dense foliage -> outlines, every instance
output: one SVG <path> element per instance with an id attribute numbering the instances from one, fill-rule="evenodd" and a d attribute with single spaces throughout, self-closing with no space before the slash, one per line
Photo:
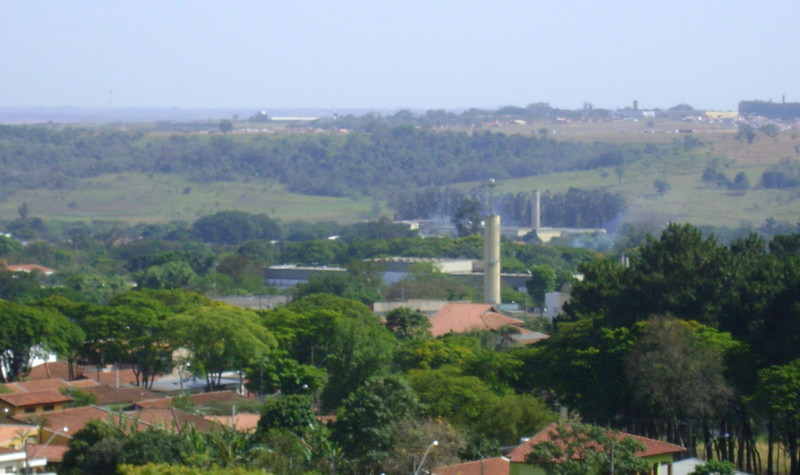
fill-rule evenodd
<path id="1" fill-rule="evenodd" d="M 0 361 L 8 378 L 23 378 L 34 355 L 47 349 L 77 367 L 120 363 L 134 367 L 140 385 L 148 386 L 156 375 L 176 369 L 193 373 L 215 388 L 224 370 L 241 373 L 253 393 L 266 398 L 262 421 L 255 435 L 218 434 L 204 443 L 199 435 L 124 434 L 95 427 L 75 438 L 76 451 L 69 457 L 79 474 L 123 464 L 140 465 L 147 460 L 211 469 L 216 456 L 232 467 L 291 473 L 319 471 L 403 473 L 422 455 L 435 436 L 444 442 L 431 453 L 430 464 L 472 459 L 499 453 L 499 448 L 536 432 L 554 419 L 553 409 L 564 406 L 585 421 L 681 444 L 692 454 L 728 460 L 753 473 L 775 467 L 775 451 L 760 455 L 755 441 L 765 433 L 768 447 L 783 446 L 793 467 L 800 467 L 800 432 L 796 415 L 800 337 L 800 234 L 778 235 L 768 242 L 754 233 L 723 245 L 694 226 L 672 224 L 657 237 L 629 228 L 623 244 L 630 265 L 589 250 L 506 242 L 502 244 L 503 261 L 531 272 L 528 288 L 534 301 L 553 288 L 571 289 L 572 299 L 557 319 L 550 338 L 527 347 L 512 342 L 505 333 L 430 337 L 419 314 L 403 308 L 381 319 L 364 304 L 376 296 L 469 297 L 469 287 L 422 264 L 405 280 L 386 287 L 375 278 L 379 269 L 360 259 L 389 255 L 480 257 L 483 244 L 479 235 L 422 239 L 385 220 L 339 230 L 340 238 L 273 243 L 261 238 L 234 244 L 195 241 L 188 225 L 173 224 L 165 235 L 154 227 L 137 228 L 137 240 L 109 239 L 102 231 L 89 236 L 76 232 L 68 243 L 4 241 L 2 258 L 12 262 L 40 258 L 60 269 L 53 277 L 0 270 L 4 300 L 0 301 L 6 332 L 0 334 Z M 256 312 L 217 303 L 191 289 L 208 293 L 263 282 L 262 267 L 285 259 L 347 264 L 346 279 L 308 283 L 290 304 Z M 195 273 L 175 290 L 166 285 L 128 289 L 119 275 L 141 280 L 148 272 L 178 262 Z M 311 420 L 314 408 L 339 417 L 339 422 L 326 426 Z M 333 229 L 294 225 L 294 229 L 312 234 Z M 265 221 L 265 217 L 243 214 L 234 222 Z M 582 282 L 571 278 L 576 267 L 583 275 Z M 192 350 L 175 359 L 174 349 Z M 156 446 L 170 448 L 150 457 Z"/>
<path id="2" fill-rule="evenodd" d="M 787 449 L 793 466 L 798 466 L 797 433 L 778 431 L 793 427 L 793 399 L 783 392 L 797 384 L 790 367 L 800 358 L 799 248 L 796 235 L 776 237 L 769 245 L 755 234 L 734 242 L 729 246 L 720 246 L 713 237 L 704 237 L 698 229 L 684 225 L 670 225 L 658 239 L 651 238 L 631 256 L 629 268 L 603 259 L 581 265 L 584 281 L 574 284 L 571 298 L 553 336 L 543 345 L 520 351 L 526 368 L 543 370 L 542 384 L 525 382 L 522 387 L 554 391 L 558 400 L 579 412 L 586 420 L 664 438 L 696 451 L 697 440 L 704 440 L 708 456 L 714 455 L 730 460 L 748 471 L 772 470 L 775 460 L 772 453 L 763 461 L 756 449 L 755 436 L 765 430 L 771 445 L 781 439 Z M 711 450 L 714 432 L 731 434 L 723 441 L 717 441 L 715 454 Z M 750 403 L 758 395 L 759 404 Z"/>

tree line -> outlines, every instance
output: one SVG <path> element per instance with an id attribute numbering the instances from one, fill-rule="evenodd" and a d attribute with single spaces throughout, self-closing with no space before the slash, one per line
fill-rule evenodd
<path id="1" fill-rule="evenodd" d="M 738 108 L 740 114 L 745 115 L 758 116 L 787 121 L 793 121 L 800 117 L 800 103 L 793 103 L 751 100 L 752 101 L 740 101 Z"/>
<path id="2" fill-rule="evenodd" d="M 81 179 L 122 172 L 176 174 L 189 180 L 204 183 L 226 180 L 258 180 L 284 183 L 290 191 L 304 194 L 330 196 L 370 196 L 393 199 L 410 189 L 437 187 L 469 181 L 483 181 L 488 175 L 500 179 L 572 170 L 585 170 L 607 166 L 607 155 L 614 152 L 633 160 L 654 155 L 685 153 L 679 145 L 624 145 L 595 142 L 590 144 L 557 140 L 544 135 L 509 135 L 488 131 L 464 132 L 418 128 L 408 123 L 348 133 L 285 133 L 272 136 L 242 134 L 174 135 L 166 136 L 137 131 L 41 126 L 0 126 L 0 159 L 4 172 L 0 178 L 4 193 L 33 188 L 72 189 Z"/>
<path id="3" fill-rule="evenodd" d="M 504 225 L 532 226 L 532 211 L 534 192 L 504 193 L 492 196 L 494 210 L 489 210 L 486 204 L 489 200 L 488 193 L 484 185 L 468 193 L 452 188 L 429 188 L 399 196 L 396 206 L 397 212 L 396 217 L 400 219 L 437 219 L 457 223 L 459 219 L 465 219 L 460 214 L 467 212 L 467 219 L 478 222 L 489 212 L 498 213 L 502 218 Z M 541 225 L 549 227 L 598 228 L 607 226 L 626 210 L 626 199 L 621 194 L 598 190 L 586 190 L 571 188 L 566 193 L 553 193 L 546 191 L 540 195 Z"/>

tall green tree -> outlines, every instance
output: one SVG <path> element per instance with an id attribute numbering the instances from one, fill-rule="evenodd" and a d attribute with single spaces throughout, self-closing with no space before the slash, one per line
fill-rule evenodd
<path id="1" fill-rule="evenodd" d="M 625 360 L 626 377 L 635 399 L 646 407 L 647 412 L 654 415 L 656 420 L 664 421 L 661 432 L 666 434 L 669 441 L 684 445 L 693 453 L 695 449 L 692 427 L 699 428 L 704 421 L 713 416 L 723 415 L 732 402 L 733 392 L 723 375 L 725 353 L 736 345 L 730 336 L 693 322 L 661 317 L 657 317 L 638 325 L 636 342 Z"/>
<path id="2" fill-rule="evenodd" d="M 273 429 L 283 429 L 288 430 L 300 437 L 307 432 L 309 428 L 319 423 L 312 407 L 312 398 L 307 395 L 286 395 L 272 397 L 266 401 L 262 408 L 255 437 L 262 435 Z"/>
<path id="3" fill-rule="evenodd" d="M 530 272 L 531 278 L 525 283 L 528 291 L 537 305 L 543 308 L 545 297 L 545 293 L 555 290 L 557 276 L 555 270 L 550 266 L 545 264 L 531 267 Z"/>
<path id="4" fill-rule="evenodd" d="M 370 378 L 389 373 L 395 344 L 394 338 L 374 315 L 367 319 L 338 318 L 331 339 L 326 365 L 329 380 L 322 392 L 323 407 L 335 409 L 350 394 Z"/>
<path id="5" fill-rule="evenodd" d="M 115 473 L 121 454 L 122 441 L 124 433 L 107 421 L 94 420 L 88 422 L 83 428 L 73 434 L 69 442 L 69 449 L 64 455 L 59 472 L 69 475 L 82 475 L 88 473 L 96 473 L 111 474 Z"/>
<path id="6" fill-rule="evenodd" d="M 403 340 L 417 338 L 423 338 L 429 336 L 428 329 L 430 326 L 430 321 L 422 312 L 405 307 L 401 307 L 387 312 L 385 319 L 386 326 L 398 340 Z"/>
<path id="7" fill-rule="evenodd" d="M 772 452 L 773 435 L 778 434 L 784 445 L 790 461 L 790 475 L 800 475 L 800 358 L 792 362 L 763 369 L 758 374 L 759 383 L 756 395 L 756 400 L 765 411 L 770 421 L 769 432 L 770 452 Z M 768 468 L 772 470 L 772 458 L 770 453 Z"/>
<path id="8" fill-rule="evenodd" d="M 396 376 L 378 376 L 368 380 L 349 395 L 343 402 L 342 409 L 334 426 L 334 436 L 348 457 L 354 464 L 353 471 L 357 473 L 377 473 L 390 452 L 393 441 L 391 437 L 393 424 L 411 418 L 417 414 L 418 402 L 413 391 L 404 380 Z"/>
<path id="9" fill-rule="evenodd" d="M 472 198 L 465 198 L 455 211 L 451 219 L 459 236 L 465 236 L 473 234 L 479 234 L 482 230 L 482 211 L 480 202 Z"/>
<path id="10" fill-rule="evenodd" d="M 92 305 L 73 301 L 61 296 L 49 296 L 35 302 L 34 306 L 56 310 L 66 317 L 73 325 L 69 326 L 61 334 L 62 338 L 52 348 L 59 359 L 66 360 L 68 367 L 68 376 L 69 380 L 77 379 L 78 375 L 77 367 L 83 358 L 84 345 L 86 341 L 86 334 L 81 325 L 85 317 L 93 312 Z"/>
<path id="11" fill-rule="evenodd" d="M 192 370 L 204 375 L 209 389 L 219 388 L 223 371 L 243 371 L 257 361 L 261 360 L 276 345 L 276 341 L 269 331 L 259 323 L 257 315 L 250 311 L 219 303 L 194 307 L 169 319 L 169 327 L 176 344 L 191 351 Z"/>
<path id="12" fill-rule="evenodd" d="M 91 355 L 93 364 L 102 365 L 113 363 L 133 365 L 138 385 L 150 387 L 158 374 L 164 373 L 172 368 L 172 352 L 175 348 L 168 322 L 174 313 L 165 305 L 148 294 L 143 292 L 130 291 L 114 297 L 108 305 L 101 307 L 95 307 L 95 312 L 84 318 L 83 323 L 87 335 L 86 354 Z"/>
<path id="13" fill-rule="evenodd" d="M 14 302 L 0 300 L 0 314 L 3 320 L 3 329 L 0 333 L 0 366 L 2 366 L 2 377 L 4 382 L 20 380 L 27 374 L 35 357 L 46 357 L 49 351 L 65 351 L 74 341 L 75 337 L 79 336 L 80 330 L 75 323 L 71 322 L 62 314 L 56 310 L 45 307 L 30 306 Z"/>

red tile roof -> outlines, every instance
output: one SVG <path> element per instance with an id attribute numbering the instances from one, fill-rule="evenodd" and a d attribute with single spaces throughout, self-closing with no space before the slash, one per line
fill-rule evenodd
<path id="1" fill-rule="evenodd" d="M 188 424 L 192 424 L 200 431 L 210 431 L 215 424 L 201 417 L 173 408 L 166 409 L 146 409 L 139 411 L 123 413 L 123 417 L 136 422 L 140 430 L 144 430 L 149 426 L 158 426 L 168 430 L 174 430 Z M 90 421 L 95 420 L 118 421 L 120 413 L 111 411 L 95 406 L 83 406 L 85 407 L 70 408 L 60 411 L 48 413 L 43 426 L 50 430 L 54 430 L 64 435 L 70 436 L 81 429 Z M 40 415 L 31 414 L 23 416 L 16 416 L 11 419 L 23 422 L 28 422 L 39 419 Z M 63 428 L 67 428 L 66 434 Z"/>
<path id="2" fill-rule="evenodd" d="M 241 413 L 234 416 L 205 416 L 205 419 L 220 425 L 228 427 L 235 427 L 236 431 L 251 433 L 255 431 L 258 425 L 258 422 L 260 418 L 260 414 Z"/>
<path id="3" fill-rule="evenodd" d="M 83 407 L 68 408 L 61 411 L 48 412 L 44 421 L 44 428 L 70 437 L 76 432 L 80 430 L 89 422 L 93 420 L 112 421 L 116 424 L 119 420 L 119 412 L 113 412 L 97 406 L 81 406 Z M 41 415 L 34 414 L 17 416 L 10 418 L 17 421 L 26 422 L 41 421 Z M 138 421 L 136 415 L 139 413 L 123 413 L 123 417 L 136 421 L 140 431 L 147 428 L 149 424 L 145 421 Z M 67 431 L 63 430 L 67 427 Z"/>
<path id="4" fill-rule="evenodd" d="M 10 406 L 15 407 L 26 407 L 51 404 L 55 404 L 71 402 L 72 398 L 63 394 L 56 390 L 42 390 L 44 391 L 25 392 L 6 394 L 0 394 L 0 401 L 4 402 Z"/>
<path id="5" fill-rule="evenodd" d="M 76 381 L 88 379 L 111 386 L 116 386 L 118 373 L 119 375 L 119 385 L 128 385 L 136 383 L 136 378 L 132 368 L 120 368 L 118 372 L 114 367 L 103 368 L 98 372 L 95 366 L 76 365 L 74 369 Z M 36 366 L 31 369 L 28 375 L 28 382 L 35 380 L 58 378 L 69 381 L 68 363 L 65 361 L 55 361 L 41 364 Z"/>
<path id="6" fill-rule="evenodd" d="M 627 433 L 619 432 L 618 435 L 619 439 L 628 437 L 632 438 L 643 444 L 645 448 L 643 451 L 637 452 L 637 457 L 647 457 L 664 454 L 679 453 L 685 451 L 685 448 L 674 444 Z M 549 440 L 551 433 L 560 425 L 554 422 L 532 437 L 527 441 L 513 449 L 509 456 L 512 463 L 525 463 L 525 456 L 531 451 L 533 446 L 541 442 Z"/>
<path id="7" fill-rule="evenodd" d="M 68 428 L 67 435 L 71 435 L 83 428 L 90 420 L 109 420 L 111 416 L 109 411 L 95 406 L 82 406 L 84 407 L 68 408 L 63 410 L 48 413 L 45 419 L 44 426 L 45 428 L 63 433 L 63 428 Z M 31 422 L 41 419 L 41 415 L 31 414 L 32 415 L 17 416 L 12 419 L 24 422 Z"/>
<path id="8" fill-rule="evenodd" d="M 209 431 L 213 429 L 214 423 L 203 418 L 181 410 L 169 407 L 171 408 L 145 408 L 138 411 L 131 415 L 141 422 L 154 426 L 158 426 L 168 430 L 178 430 L 185 425 L 190 424 L 200 431 Z"/>
<path id="9" fill-rule="evenodd" d="M 77 388 L 83 390 L 87 388 L 93 387 L 101 384 L 96 381 L 91 379 L 80 379 L 78 380 L 70 381 L 69 383 L 73 388 Z"/>
<path id="10" fill-rule="evenodd" d="M 14 447 L 18 447 L 22 446 L 24 436 L 29 433 L 37 433 L 37 426 L 30 424 L 4 424 L 0 424 L 0 446 L 4 446 L 13 445 Z"/>
<path id="11" fill-rule="evenodd" d="M 233 391 L 229 390 L 216 391 L 188 394 L 188 398 L 191 403 L 198 406 L 202 406 L 214 403 L 227 402 L 235 403 L 241 401 L 247 401 L 247 398 L 239 395 Z M 136 401 L 136 406 L 143 408 L 166 408 L 172 406 L 173 399 L 154 396 L 150 399 Z"/>
<path id="12" fill-rule="evenodd" d="M 98 405 L 103 405 L 131 403 L 143 400 L 158 398 L 159 394 L 141 387 L 133 387 L 117 388 L 102 384 L 97 384 L 93 386 L 80 389 L 89 394 L 96 396 Z"/>
<path id="13" fill-rule="evenodd" d="M 196 405 L 205 405 L 210 403 L 227 402 L 235 402 L 246 401 L 248 399 L 230 390 L 222 390 L 218 391 L 215 391 L 199 393 L 194 393 L 189 395 L 189 400 Z"/>
<path id="14" fill-rule="evenodd" d="M 160 397 L 162 398 L 157 398 L 137 401 L 133 404 L 140 409 L 149 408 L 167 408 L 172 407 L 172 398 L 166 397 L 168 398 Z"/>
<path id="15" fill-rule="evenodd" d="M 36 366 L 32 367 L 28 375 L 28 380 L 37 380 L 55 378 L 69 380 L 68 362 L 64 361 L 54 361 L 52 362 L 46 362 Z M 82 367 L 78 365 L 75 369 L 78 377 L 82 372 Z"/>
<path id="16" fill-rule="evenodd" d="M 25 272 L 29 273 L 35 270 L 40 272 L 45 275 L 49 275 L 55 272 L 55 270 L 50 268 L 35 264 L 19 264 L 17 265 L 10 265 L 6 266 L 6 270 L 13 272 Z"/>
<path id="17" fill-rule="evenodd" d="M 58 390 L 67 388 L 71 385 L 66 381 L 59 378 L 51 378 L 49 379 L 43 379 L 28 381 L 7 383 L 6 387 L 15 393 L 33 392 L 47 390 Z"/>
<path id="18" fill-rule="evenodd" d="M 430 318 L 431 327 L 430 332 L 435 337 L 451 333 L 464 333 L 474 331 L 498 330 L 506 325 L 517 326 L 522 325 L 523 321 L 505 315 L 489 304 L 449 302 Z"/>
<path id="19" fill-rule="evenodd" d="M 45 458 L 48 463 L 61 463 L 64 455 L 69 449 L 68 445 L 46 444 L 37 444 L 27 443 L 27 451 L 29 459 L 38 458 Z"/>
<path id="20" fill-rule="evenodd" d="M 487 459 L 462 463 L 434 468 L 431 473 L 434 475 L 509 475 L 510 463 L 508 459 L 503 457 L 496 457 Z"/>
<path id="21" fill-rule="evenodd" d="M 136 377 L 132 369 L 119 369 L 118 371 L 113 369 L 106 371 L 101 370 L 99 373 L 91 369 L 87 369 L 84 374 L 85 377 L 95 380 L 102 384 L 116 387 L 118 382 L 120 386 L 136 384 Z"/>

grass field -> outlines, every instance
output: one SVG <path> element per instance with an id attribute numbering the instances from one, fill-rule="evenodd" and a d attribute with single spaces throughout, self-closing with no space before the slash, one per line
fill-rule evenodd
<path id="1" fill-rule="evenodd" d="M 629 203 L 628 220 L 659 223 L 669 221 L 690 222 L 697 225 L 738 226 L 759 226 L 768 218 L 795 223 L 800 221 L 800 189 L 780 190 L 761 189 L 756 186 L 764 170 L 784 157 L 796 157 L 800 139 L 795 130 L 784 131 L 773 139 L 759 132 L 751 145 L 735 138 L 736 129 L 720 124 L 690 124 L 674 121 L 656 120 L 651 122 L 541 123 L 506 125 L 491 129 L 503 133 L 539 134 L 542 128 L 554 139 L 587 142 L 598 141 L 620 143 L 660 143 L 683 142 L 687 136 L 698 138 L 704 145 L 689 156 L 660 162 L 638 162 L 626 167 L 621 179 L 613 169 L 572 172 L 504 180 L 498 183 L 498 192 L 540 191 L 563 192 L 572 187 L 587 189 L 599 188 L 622 193 Z M 192 183 L 173 175 L 114 174 L 86 180 L 72 190 L 35 189 L 18 193 L 0 203 L 0 219 L 14 219 L 21 204 L 27 202 L 32 215 L 46 219 L 84 220 L 105 219 L 126 221 L 130 223 L 181 220 L 191 221 L 200 216 L 226 209 L 239 209 L 255 213 L 265 213 L 282 220 L 334 220 L 345 223 L 391 214 L 384 203 L 378 203 L 370 198 L 355 199 L 304 196 L 289 192 L 281 184 L 260 182 L 223 182 L 206 184 Z M 715 161 L 731 180 L 741 171 L 748 176 L 752 188 L 739 194 L 701 182 L 702 172 Z M 659 195 L 654 188 L 655 179 L 664 179 L 670 184 L 670 191 Z M 463 183 L 457 187 L 468 190 L 478 183 Z M 676 131 L 692 129 L 691 135 Z"/>
<path id="2" fill-rule="evenodd" d="M 674 221 L 705 225 L 736 227 L 743 226 L 759 226 L 771 216 L 779 221 L 800 222 L 800 189 L 780 190 L 758 188 L 761 175 L 769 166 L 778 163 L 783 157 L 797 157 L 796 147 L 800 146 L 800 137 L 792 131 L 784 131 L 775 139 L 759 133 L 752 144 L 735 139 L 735 130 L 705 125 L 698 128 L 693 125 L 692 135 L 705 144 L 699 153 L 668 162 L 639 162 L 626 168 L 620 181 L 614 169 L 573 172 L 545 175 L 503 181 L 498 184 L 498 193 L 536 190 L 562 193 L 571 187 L 587 189 L 600 188 L 624 194 L 629 204 L 628 221 L 659 222 Z M 521 126 L 507 126 L 501 129 L 506 133 L 538 133 L 539 129 L 548 125 L 553 137 L 566 140 L 641 143 L 683 141 L 686 134 L 666 133 L 648 133 L 647 130 L 679 130 L 678 125 L 685 129 L 687 124 L 672 122 L 656 122 L 656 127 L 651 129 L 641 122 L 615 122 L 594 124 L 533 124 Z M 751 188 L 743 192 L 734 192 L 704 183 L 701 179 L 703 171 L 714 162 L 731 180 L 742 171 L 749 179 Z M 657 179 L 664 179 L 670 184 L 670 190 L 662 195 L 657 193 L 653 183 Z M 461 186 L 466 189 L 478 184 L 472 183 Z"/>
<path id="3" fill-rule="evenodd" d="M 371 199 L 356 200 L 345 198 L 315 197 L 300 195 L 286 191 L 283 185 L 273 183 L 251 182 L 220 182 L 209 184 L 192 183 L 173 175 L 114 174 L 86 180 L 73 190 L 64 191 L 39 189 L 22 192 L 0 203 L 0 218 L 11 219 L 17 217 L 17 209 L 22 202 L 28 203 L 32 215 L 45 219 L 88 220 L 104 219 L 125 221 L 131 223 L 183 220 L 191 222 L 201 216 L 228 209 L 238 209 L 254 213 L 266 213 L 275 218 L 289 221 L 297 219 L 310 220 L 333 220 L 344 223 L 353 222 L 375 215 Z"/>

